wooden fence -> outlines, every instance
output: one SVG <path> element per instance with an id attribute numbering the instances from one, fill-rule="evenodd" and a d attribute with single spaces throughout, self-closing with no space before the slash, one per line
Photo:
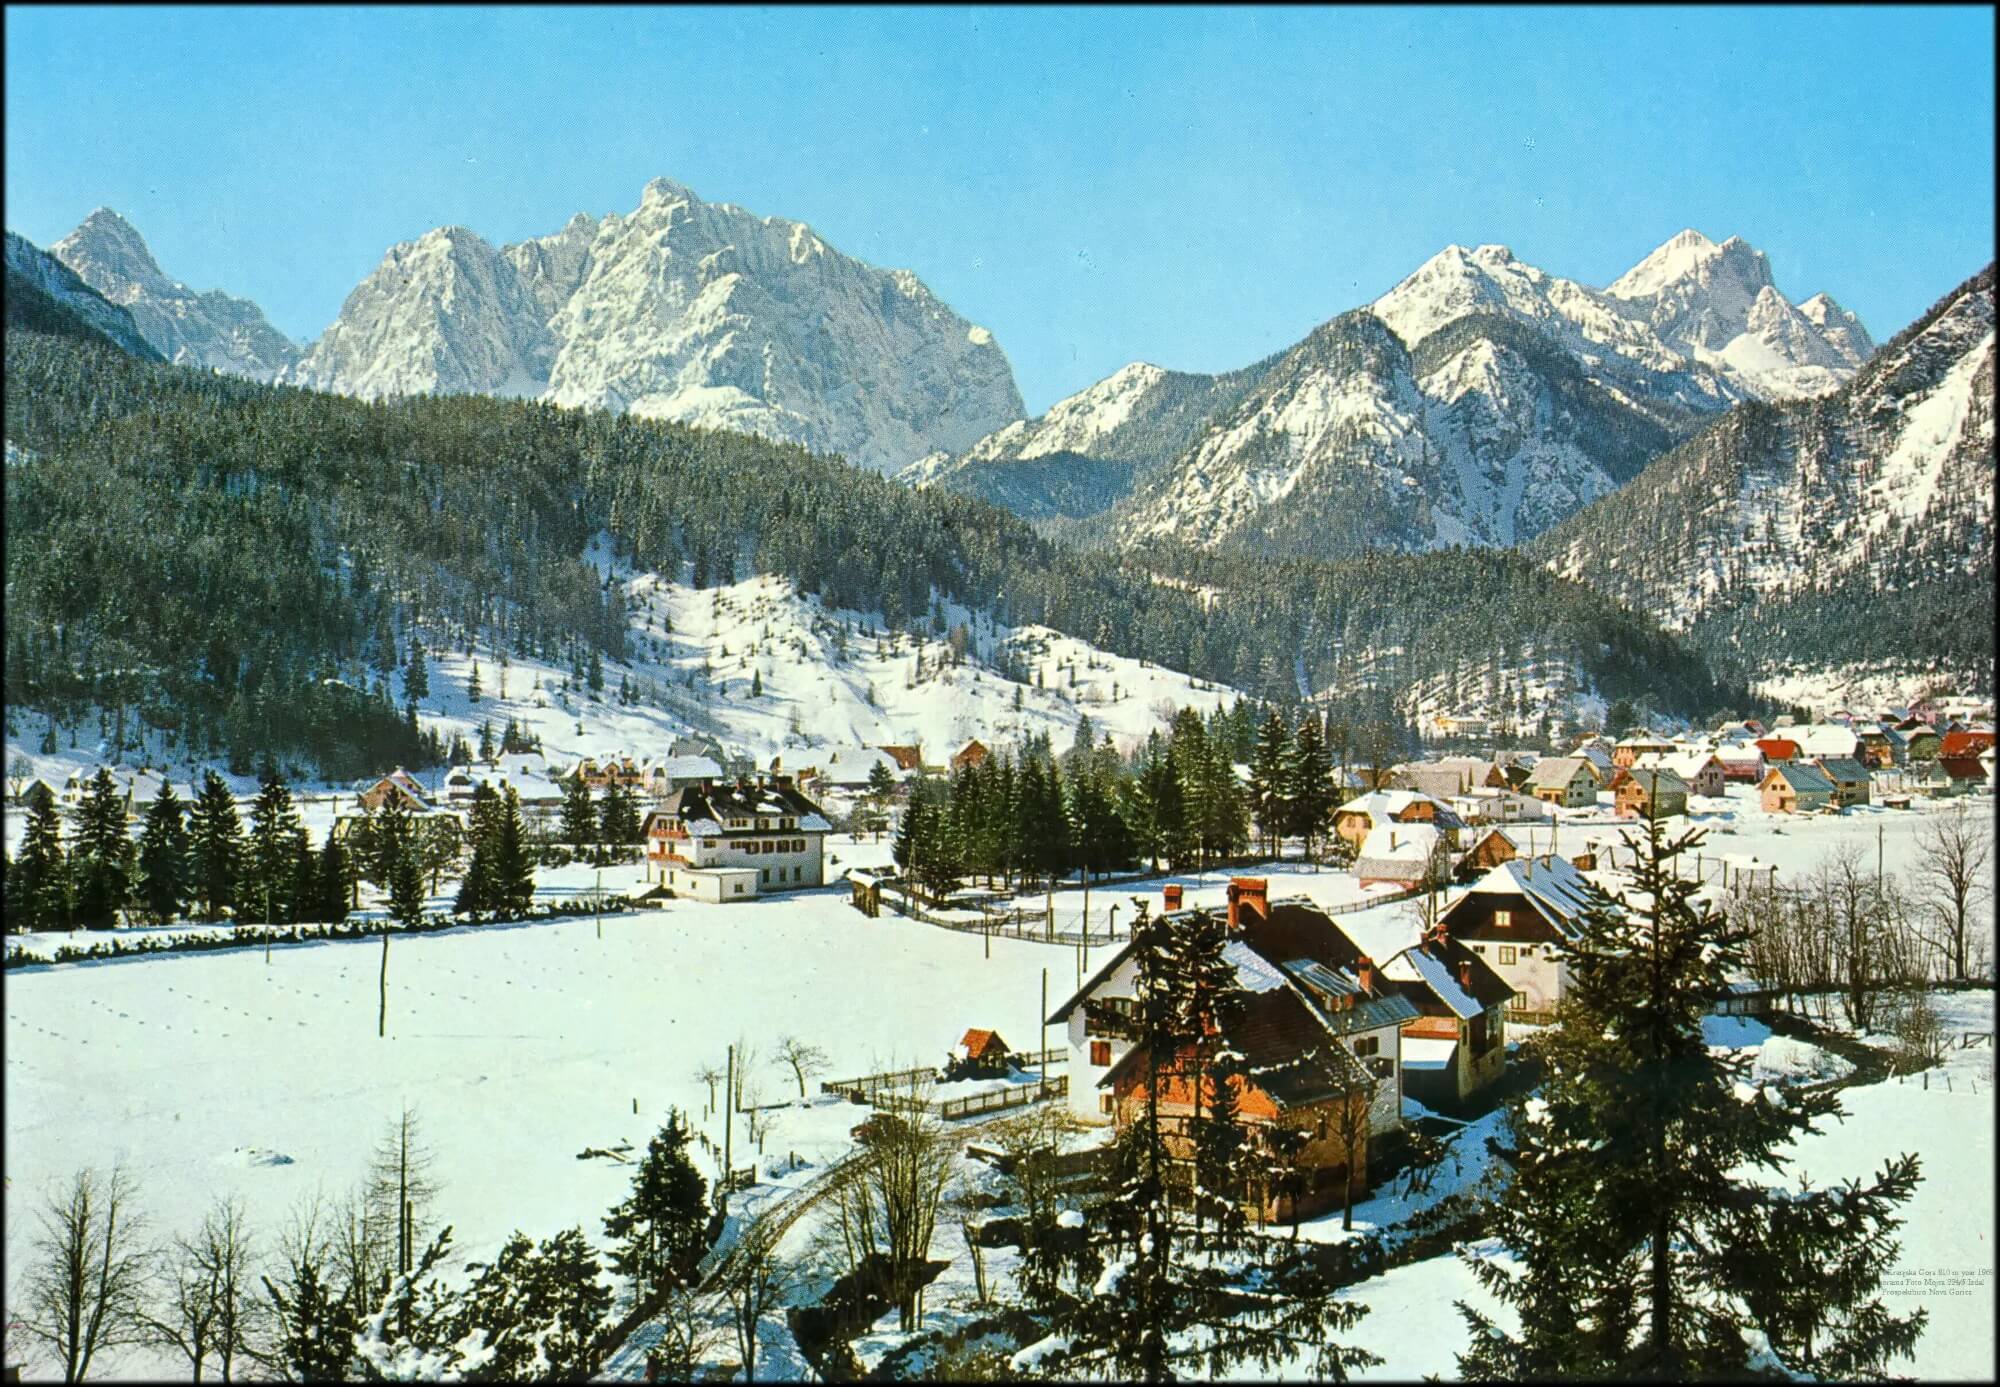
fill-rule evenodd
<path id="1" fill-rule="evenodd" d="M 877 1094 L 871 1103 L 879 1110 L 922 1113 L 950 1120 L 1007 1110 L 1047 1099 L 1065 1097 L 1068 1092 L 1068 1075 L 1059 1075 L 1054 1078 L 1034 1083 L 1015 1085 L 961 1098 L 938 1100 L 884 1091 Z"/>
<path id="2" fill-rule="evenodd" d="M 918 1085 L 937 1082 L 937 1068 L 921 1067 L 844 1079 L 823 1081 L 820 1086 L 821 1093 L 843 1096 L 855 1102 L 870 1102 L 883 1092 L 906 1088 L 915 1089 Z M 1050 1047 L 1044 1050 L 1027 1052 L 1013 1051 L 1009 1057 L 1020 1062 L 1024 1068 L 1039 1069 L 1067 1064 L 1068 1047 Z"/>

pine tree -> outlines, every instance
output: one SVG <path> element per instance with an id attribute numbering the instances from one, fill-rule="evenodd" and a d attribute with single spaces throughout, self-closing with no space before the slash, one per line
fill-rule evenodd
<path id="1" fill-rule="evenodd" d="M 1558 1024 L 1532 1041 L 1548 1074 L 1538 1092 L 1510 1104 L 1513 1180 L 1493 1210 L 1491 1229 L 1519 1261 L 1517 1269 L 1473 1262 L 1483 1286 L 1521 1316 L 1518 1337 L 1461 1303 L 1472 1336 L 1460 1368 L 1481 1378 L 1638 1377 L 1673 1379 L 1743 1375 L 1749 1368 L 1744 1331 L 1763 1328 L 1777 1353 L 1861 1365 L 1868 1376 L 1914 1341 L 1922 1322 L 1888 1316 L 1871 1292 L 1893 1252 L 1887 1216 L 1916 1182 L 1915 1159 L 1900 1161 L 1864 1195 L 1837 1190 L 1773 1194 L 1764 1181 L 1789 1163 L 1784 1148 L 1841 1107 L 1834 1093 L 1797 1088 L 1772 1096 L 1752 1082 L 1749 1055 L 1707 1048 L 1700 1023 L 1742 964 L 1746 934 L 1694 897 L 1700 885 L 1678 875 L 1676 858 L 1700 846 L 1699 830 L 1667 841 L 1655 819 L 1641 839 L 1625 835 L 1637 858 L 1631 893 L 1613 899 L 1591 884 L 1579 942 L 1554 946 L 1573 978 Z M 1847 1260 L 1839 1277 L 1825 1277 L 1828 1219 L 1838 1220 Z"/>
<path id="2" fill-rule="evenodd" d="M 1288 772 L 1289 797 L 1293 812 L 1290 829 L 1304 839 L 1308 858 L 1314 855 L 1315 845 L 1324 834 L 1336 804 L 1333 787 L 1331 760 L 1324 741 L 1318 716 L 1309 709 L 1299 722 Z"/>
<path id="3" fill-rule="evenodd" d="M 61 818 L 53 794 L 45 784 L 37 783 L 29 794 L 29 812 L 20 855 L 6 875 L 8 928 L 22 931 L 66 929 L 70 927 L 69 865 L 62 844 Z"/>
<path id="4" fill-rule="evenodd" d="M 753 669 L 753 676 L 750 691 L 751 698 L 757 698 L 762 696 L 763 688 L 760 669 Z"/>
<path id="5" fill-rule="evenodd" d="M 421 920 L 425 901 L 422 868 L 415 842 L 410 842 L 391 867 L 389 886 L 389 901 L 393 918 L 404 925 L 412 925 Z"/>
<path id="6" fill-rule="evenodd" d="M 588 687 L 592 694 L 600 694 L 604 688 L 604 678 L 601 657 L 596 649 L 592 648 L 589 658 L 587 678 Z"/>
<path id="7" fill-rule="evenodd" d="M 493 893 L 492 906 L 509 918 L 519 918 L 529 912 L 534 890 L 533 869 L 528 850 L 517 790 L 510 784 L 501 802 L 491 837 L 492 861 L 491 889 Z"/>
<path id="8" fill-rule="evenodd" d="M 564 841 L 577 848 L 601 842 L 598 811 L 593 803 L 589 786 L 580 774 L 573 774 L 564 782 L 564 800 L 560 820 Z"/>
<path id="9" fill-rule="evenodd" d="M 1246 1178 L 1246 1148 L 1237 1116 L 1235 1083 L 1243 1072 L 1241 1058 L 1225 1039 L 1242 1014 L 1248 998 L 1223 952 L 1227 939 L 1226 919 L 1203 910 L 1171 935 L 1166 963 L 1169 994 L 1173 1000 L 1172 1029 L 1182 1042 L 1173 1066 L 1192 1096 L 1194 1111 L 1181 1130 L 1190 1143 L 1197 1236 L 1209 1221 L 1225 1245 L 1232 1243 L 1245 1227 L 1241 1204 Z"/>
<path id="10" fill-rule="evenodd" d="M 496 754 L 491 719 L 482 720 L 477 754 L 479 761 L 490 766 L 496 761 Z"/>
<path id="11" fill-rule="evenodd" d="M 209 770 L 194 806 L 192 830 L 193 887 L 208 919 L 217 920 L 236 906 L 244 851 L 243 832 L 233 796 L 219 774 Z"/>
<path id="12" fill-rule="evenodd" d="M 75 919 L 81 928 L 107 928 L 114 923 L 115 913 L 125 908 L 131 897 L 134 872 L 134 851 L 127 829 L 125 805 L 108 768 L 100 767 L 88 786 L 78 814 L 78 831 L 70 866 L 76 884 Z"/>
<path id="13" fill-rule="evenodd" d="M 920 841 L 925 831 L 924 821 L 929 812 L 928 796 L 919 787 L 905 807 L 892 848 L 892 858 L 900 873 L 907 877 L 914 877 Z"/>
<path id="14" fill-rule="evenodd" d="M 141 895 L 148 913 L 156 922 L 165 923 L 181 913 L 189 896 L 190 842 L 184 815 L 186 808 L 169 785 L 163 785 L 159 796 L 148 809 L 138 846 L 138 866 L 141 879 Z"/>
<path id="15" fill-rule="evenodd" d="M 618 1241 L 608 1260 L 613 1271 L 632 1279 L 641 1301 L 672 1286 L 688 1284 L 706 1244 L 707 1184 L 688 1153 L 691 1133 L 678 1109 L 673 1109 L 636 1168 L 630 1194 L 604 1218 L 604 1235 Z"/>
<path id="16" fill-rule="evenodd" d="M 317 922 L 337 922 L 347 919 L 354 879 L 352 860 L 343 843 L 329 830 L 314 872 L 314 893 L 312 913 L 308 918 Z"/>
<path id="17" fill-rule="evenodd" d="M 886 802 L 894 790 L 895 781 L 886 761 L 877 760 L 871 768 L 868 779 L 868 793 L 878 804 Z"/>
<path id="18" fill-rule="evenodd" d="M 406 699 L 412 702 L 428 698 L 429 694 L 428 675 L 424 647 L 420 638 L 412 635 L 409 661 L 405 671 L 404 690 Z"/>
<path id="19" fill-rule="evenodd" d="M 265 781 L 252 807 L 250 836 L 242 889 L 246 907 L 259 913 L 259 919 L 273 922 L 296 919 L 296 840 L 303 828 L 289 789 L 280 778 Z"/>
<path id="20" fill-rule="evenodd" d="M 1251 761 L 1250 795 L 1252 812 L 1266 854 L 1282 853 L 1282 840 L 1296 817 L 1291 799 L 1292 735 L 1281 714 L 1273 708 L 1260 728 Z"/>
<path id="21" fill-rule="evenodd" d="M 474 660 L 468 677 L 467 690 L 468 700 L 475 705 L 482 701 L 483 694 L 480 668 L 478 662 Z"/>
<path id="22" fill-rule="evenodd" d="M 616 776 L 612 777 L 600 806 L 601 838 L 607 845 L 620 846 L 639 842 L 641 838 L 641 822 L 633 792 Z"/>
<path id="23" fill-rule="evenodd" d="M 392 793 L 385 797 L 374 819 L 368 875 L 377 886 L 387 892 L 395 891 L 399 869 L 406 860 L 414 865 L 416 856 L 415 831 L 408 805 L 400 794 Z"/>

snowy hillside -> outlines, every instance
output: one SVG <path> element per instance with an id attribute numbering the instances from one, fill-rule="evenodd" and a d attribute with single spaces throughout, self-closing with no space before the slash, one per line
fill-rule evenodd
<path id="1" fill-rule="evenodd" d="M 114 210 L 98 208 L 49 251 L 110 302 L 127 308 L 144 338 L 169 362 L 216 369 L 265 382 L 296 361 L 299 348 L 269 323 L 256 303 L 218 291 L 198 292 L 163 272 L 138 231 Z"/>
<path id="2" fill-rule="evenodd" d="M 95 333 L 133 355 L 151 361 L 159 356 L 140 332 L 128 311 L 107 301 L 62 262 L 11 231 L 5 233 L 6 266 L 9 277 L 9 324 L 30 308 L 26 300 L 41 294 L 55 313 L 64 314 L 90 332 Z"/>
<path id="3" fill-rule="evenodd" d="M 495 736 L 512 718 L 557 761 L 624 751 L 663 756 L 676 736 L 697 732 L 766 767 L 775 756 L 794 769 L 816 764 L 821 749 L 920 744 L 926 764 L 942 765 L 971 738 L 997 749 L 1044 731 L 1058 748 L 1067 748 L 1083 715 L 1125 750 L 1162 725 L 1171 708 L 1189 706 L 1204 712 L 1236 701 L 1237 692 L 1148 663 L 1117 656 L 1040 626 L 1005 627 L 950 603 L 939 608 L 946 629 L 965 626 L 965 659 L 955 664 L 949 636 L 918 641 L 887 631 L 879 614 L 827 608 L 782 580 L 762 575 L 725 587 L 695 589 L 652 574 L 621 573 L 630 620 L 629 662 L 604 664 L 604 691 L 565 687 L 571 671 L 546 662 L 501 658 L 487 647 L 428 652 L 429 697 L 417 701 L 422 724 L 478 742 L 482 723 L 491 722 Z M 10 765 L 18 757 L 54 783 L 111 757 L 111 745 L 84 741 L 46 756 L 38 751 L 47 719 L 22 711 L 6 748 Z M 187 768 L 156 732 L 126 763 Z M 628 679 L 638 692 L 636 703 L 620 703 L 620 685 Z M 477 703 L 468 696 L 475 663 L 482 694 Z M 254 790 L 252 778 L 238 777 L 237 789 Z"/>
<path id="4" fill-rule="evenodd" d="M 1555 571 L 1595 585 L 1634 608 L 1654 612 L 1669 629 L 1692 632 L 1770 676 L 1851 664 L 1898 676 L 1921 673 L 1941 659 L 1977 665 L 1991 635 L 1976 603 L 1983 590 L 1990 611 L 1994 465 L 1994 304 L 1990 269 L 1956 289 L 1827 400 L 1740 410 L 1657 463 L 1633 487 L 1563 523 L 1536 547 Z M 1919 644 L 1960 630 L 1969 638 L 1952 651 Z"/>
<path id="5" fill-rule="evenodd" d="M 832 249 L 804 224 L 703 201 L 680 184 L 655 178 L 630 215 L 576 216 L 558 233 L 498 249 L 464 228 L 444 227 L 391 249 L 290 376 L 296 383 L 369 398 L 429 391 L 513 394 L 745 432 L 846 456 L 863 466 L 891 471 L 933 451 L 958 451 L 1024 413 L 1009 363 L 990 332 L 959 317 L 908 270 L 880 270 Z"/>

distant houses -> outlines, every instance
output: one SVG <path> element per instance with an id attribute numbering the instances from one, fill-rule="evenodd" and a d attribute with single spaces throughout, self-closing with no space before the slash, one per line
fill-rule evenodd
<path id="1" fill-rule="evenodd" d="M 1759 787 L 1760 805 L 1766 813 L 1809 813 L 1832 807 L 1836 788 L 1833 781 L 1817 766 L 1807 762 L 1783 760 L 1770 766 Z"/>

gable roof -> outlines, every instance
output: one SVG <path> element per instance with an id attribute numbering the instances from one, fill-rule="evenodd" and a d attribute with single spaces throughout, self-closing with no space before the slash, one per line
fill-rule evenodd
<path id="1" fill-rule="evenodd" d="M 1937 763 L 1953 781 L 1968 780 L 1984 781 L 1987 774 L 1982 760 L 1975 756 L 1938 757 Z"/>
<path id="2" fill-rule="evenodd" d="M 1831 779 L 1837 782 L 1868 782 L 1871 774 L 1859 761 L 1844 757 L 1819 757 L 1813 762 Z"/>
<path id="3" fill-rule="evenodd" d="M 1659 765 L 1649 766 L 1636 764 L 1623 770 L 1613 783 L 1616 788 L 1628 783 L 1637 783 L 1649 797 L 1668 796 L 1678 794 L 1684 796 L 1688 793 L 1687 783 L 1674 771 Z"/>
<path id="4" fill-rule="evenodd" d="M 1818 766 L 1809 762 L 1787 761 L 1772 764 L 1769 774 L 1778 775 L 1797 793 L 1833 794 L 1837 788 L 1834 783 Z"/>
<path id="5" fill-rule="evenodd" d="M 818 806 L 792 786 L 768 782 L 758 784 L 703 782 L 684 786 L 670 794 L 661 805 L 646 816 L 647 828 L 660 817 L 680 822 L 689 832 L 704 835 L 721 834 L 726 820 L 760 816 L 797 818 L 797 831 L 826 833 L 831 827 Z"/>
<path id="6" fill-rule="evenodd" d="M 1434 797 L 1419 790 L 1407 789 L 1372 790 L 1337 807 L 1335 812 L 1367 814 L 1372 822 L 1404 814 L 1415 804 L 1426 802 L 1432 806 L 1432 823 L 1441 828 L 1458 829 L 1464 826 L 1451 808 Z"/>
<path id="7" fill-rule="evenodd" d="M 1527 784 L 1532 788 L 1562 789 L 1567 787 L 1579 773 L 1589 776 L 1595 781 L 1595 775 L 1587 758 L 1582 756 L 1562 756 L 1547 758 L 1537 762 L 1530 771 Z"/>
<path id="8" fill-rule="evenodd" d="M 979 1059 L 992 1052 L 1005 1054 L 1010 1049 L 995 1031 L 974 1028 L 967 1030 L 960 1042 L 960 1046 L 971 1059 Z"/>
<path id="9" fill-rule="evenodd" d="M 1550 924 L 1571 941 L 1581 938 L 1580 921 L 1592 898 L 1587 880 L 1571 862 L 1553 854 L 1544 857 L 1515 859 L 1492 868 L 1440 914 L 1440 921 L 1448 927 L 1453 914 L 1474 896 L 1507 896 L 1527 899 Z"/>

